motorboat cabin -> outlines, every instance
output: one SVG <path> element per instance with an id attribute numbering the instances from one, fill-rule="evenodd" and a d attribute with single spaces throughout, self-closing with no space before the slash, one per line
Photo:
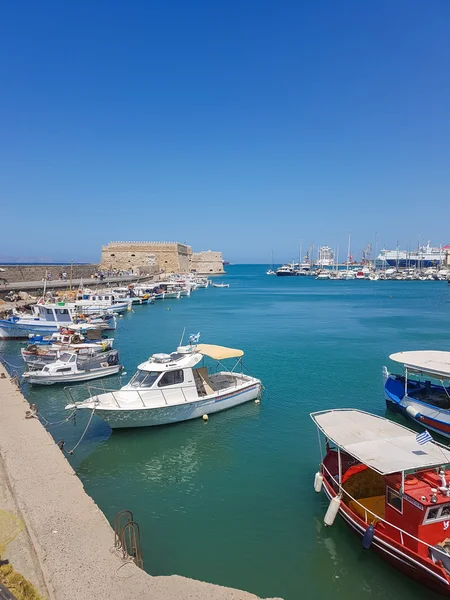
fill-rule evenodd
<path id="1" fill-rule="evenodd" d="M 385 366 L 383 370 L 385 398 L 387 408 L 395 412 L 400 413 L 419 424 L 446 437 L 450 437 L 450 352 L 440 351 L 409 351 L 392 354 L 389 358 L 402 366 L 402 374 L 391 374 Z"/>
<path id="2" fill-rule="evenodd" d="M 65 407 L 69 409 L 95 409 L 97 415 L 109 423 L 112 428 L 136 427 L 160 425 L 192 419 L 218 412 L 260 397 L 262 386 L 260 380 L 243 373 L 242 362 L 243 351 L 224 347 L 205 344 L 178 347 L 176 352 L 169 354 L 154 354 L 146 361 L 140 364 L 128 384 L 117 390 L 92 395 L 83 402 L 78 402 Z M 213 358 L 222 369 L 224 359 L 238 359 L 232 371 L 220 370 L 214 373 L 203 364 L 205 357 Z"/>
<path id="3" fill-rule="evenodd" d="M 338 514 L 362 539 L 363 548 L 373 550 L 396 568 L 431 588 L 450 596 L 450 450 L 434 441 L 427 431 L 420 435 L 387 419 L 357 410 L 344 409 L 317 412 L 310 415 L 325 440 L 325 446 L 321 448 L 322 460 L 314 484 L 316 492 L 323 490 L 331 502 L 324 518 L 325 525 L 330 526 Z"/>

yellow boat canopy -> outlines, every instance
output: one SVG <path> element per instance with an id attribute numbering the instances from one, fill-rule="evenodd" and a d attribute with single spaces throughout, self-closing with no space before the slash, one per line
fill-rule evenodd
<path id="1" fill-rule="evenodd" d="M 245 354 L 242 350 L 229 348 L 221 346 L 216 345 L 204 344 L 198 344 L 196 347 L 196 351 L 213 359 L 217 360 L 221 360 L 231 358 L 237 358 L 241 357 Z"/>

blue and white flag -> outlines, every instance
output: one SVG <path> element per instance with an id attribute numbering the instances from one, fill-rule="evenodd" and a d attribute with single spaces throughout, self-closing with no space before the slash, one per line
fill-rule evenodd
<path id="1" fill-rule="evenodd" d="M 189 338 L 189 341 L 191 345 L 197 344 L 199 342 L 200 338 L 200 332 L 196 333 L 198 334 L 191 334 Z"/>
<path id="2" fill-rule="evenodd" d="M 430 433 L 426 430 L 425 431 L 421 433 L 416 435 L 416 440 L 418 444 L 423 445 L 428 442 L 433 441 L 433 439 Z"/>

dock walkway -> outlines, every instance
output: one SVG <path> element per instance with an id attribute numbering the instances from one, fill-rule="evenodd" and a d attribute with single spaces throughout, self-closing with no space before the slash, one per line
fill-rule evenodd
<path id="1" fill-rule="evenodd" d="M 128 284 L 132 282 L 152 280 L 152 276 L 140 277 L 136 275 L 124 275 L 122 276 L 118 276 L 105 278 L 102 280 L 93 278 L 73 279 L 71 283 L 69 279 L 65 280 L 51 280 L 46 282 L 46 290 L 69 288 L 70 284 L 76 290 L 81 283 L 86 287 L 95 287 L 112 283 L 119 283 Z M 44 286 L 44 280 L 34 281 L 22 282 L 24 281 L 0 283 L 0 292 L 36 290 L 41 290 Z"/>
<path id="2" fill-rule="evenodd" d="M 7 487 L 25 526 L 26 536 L 23 540 L 36 560 L 29 572 L 23 572 L 42 592 L 49 600 L 97 600 L 104 597 L 110 600 L 144 599 L 185 600 L 256 600 L 256 596 L 245 592 L 175 576 L 152 577 L 132 563 L 123 561 L 113 548 L 114 534 L 105 516 L 90 496 L 86 493 L 80 480 L 59 448 L 37 418 L 25 419 L 29 404 L 0 364 L 0 464 Z M 0 509 L 5 510 L 4 501 L 0 496 Z"/>

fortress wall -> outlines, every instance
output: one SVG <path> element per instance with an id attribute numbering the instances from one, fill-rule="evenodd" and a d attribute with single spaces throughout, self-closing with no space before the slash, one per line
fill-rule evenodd
<path id="1" fill-rule="evenodd" d="M 174 242 L 111 242 L 106 246 L 102 246 L 101 268 L 118 269 L 141 268 L 152 268 L 156 271 L 162 270 L 166 272 L 188 272 L 189 257 L 192 253 L 190 246 Z"/>
<path id="2" fill-rule="evenodd" d="M 220 274 L 225 272 L 223 268 L 223 260 L 221 252 L 207 251 L 203 251 L 201 252 L 193 253 L 191 258 L 190 271 L 194 270 L 200 274 Z"/>

